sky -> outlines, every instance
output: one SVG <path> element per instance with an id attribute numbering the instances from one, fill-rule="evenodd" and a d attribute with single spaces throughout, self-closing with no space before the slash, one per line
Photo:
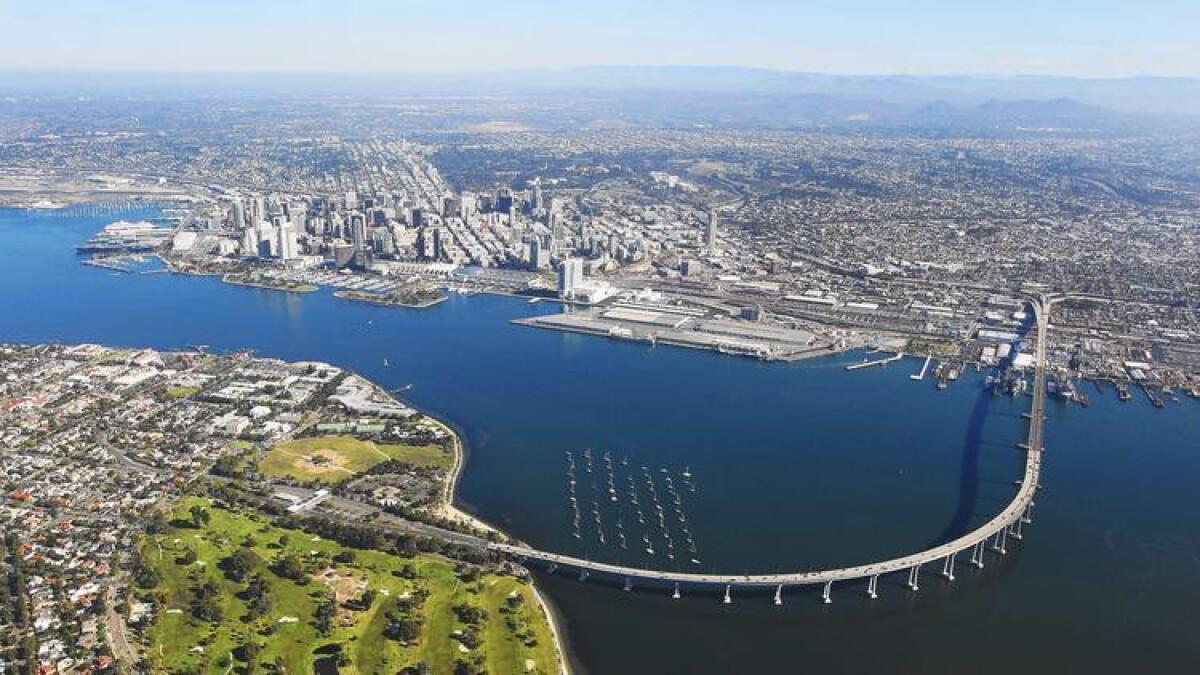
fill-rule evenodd
<path id="1" fill-rule="evenodd" d="M 465 72 L 533 68 L 557 69 L 591 65 L 730 65 L 840 74 L 1066 75 L 1088 77 L 1155 75 L 1200 77 L 1200 0 L 724 0 L 442 0 L 0 0 L 0 70 L 219 72 Z"/>

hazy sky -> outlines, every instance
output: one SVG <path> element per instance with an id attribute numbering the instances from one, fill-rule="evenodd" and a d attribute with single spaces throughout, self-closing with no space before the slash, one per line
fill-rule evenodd
<path id="1" fill-rule="evenodd" d="M 640 64 L 717 64 L 856 74 L 1057 74 L 1097 76 L 1144 74 L 1200 76 L 1200 0 L 724 0 L 553 0 L 418 0 L 0 0 L 0 69 L 212 71 L 376 71 L 401 72 Z"/>

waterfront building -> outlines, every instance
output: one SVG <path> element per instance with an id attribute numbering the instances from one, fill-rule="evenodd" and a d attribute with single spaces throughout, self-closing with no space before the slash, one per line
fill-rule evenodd
<path id="1" fill-rule="evenodd" d="M 560 265 L 558 279 L 558 293 L 560 298 L 569 299 L 573 297 L 576 288 L 583 279 L 583 260 L 578 258 L 572 258 L 563 261 Z"/>

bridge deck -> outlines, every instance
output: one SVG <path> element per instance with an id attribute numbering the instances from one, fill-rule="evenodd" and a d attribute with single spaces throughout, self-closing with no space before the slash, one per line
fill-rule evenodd
<path id="1" fill-rule="evenodd" d="M 487 548 L 513 556 L 537 560 L 596 573 L 649 581 L 693 585 L 729 585 L 743 587 L 769 587 L 783 585 L 803 585 L 862 579 L 903 571 L 948 558 L 999 535 L 1023 517 L 1032 503 L 1038 487 L 1041 467 L 1042 429 L 1044 418 L 1046 333 L 1049 304 L 1044 298 L 1041 302 L 1033 302 L 1038 334 L 1033 399 L 1024 471 L 1017 493 L 1004 510 L 977 528 L 949 542 L 913 554 L 869 564 L 818 571 L 766 574 L 736 575 L 676 572 L 645 569 L 591 561 L 571 556 L 541 551 L 533 548 L 499 543 L 489 543 Z"/>

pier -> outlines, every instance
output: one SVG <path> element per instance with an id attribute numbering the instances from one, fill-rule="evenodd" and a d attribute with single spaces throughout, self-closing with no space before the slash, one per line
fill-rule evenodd
<path id="1" fill-rule="evenodd" d="M 846 370 L 851 371 L 876 366 L 885 366 L 890 363 L 898 361 L 902 359 L 905 353 L 901 352 L 891 357 L 884 358 L 870 361 L 866 361 L 846 366 Z"/>
<path id="2" fill-rule="evenodd" d="M 910 376 L 911 379 L 915 381 L 919 381 L 923 380 L 927 372 L 932 360 L 932 355 L 927 355 L 923 365 L 919 373 Z"/>

